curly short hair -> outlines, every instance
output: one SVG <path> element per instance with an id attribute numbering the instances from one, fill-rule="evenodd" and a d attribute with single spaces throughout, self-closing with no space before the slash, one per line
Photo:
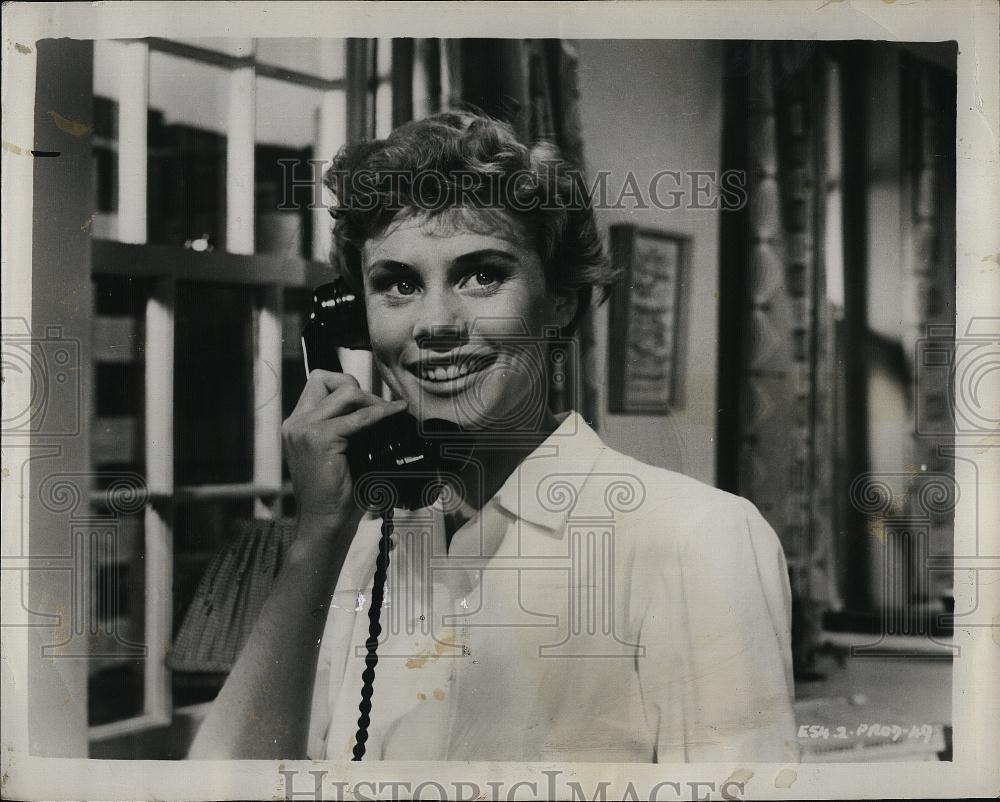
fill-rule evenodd
<path id="1" fill-rule="evenodd" d="M 448 212 L 477 210 L 486 214 L 464 215 L 470 226 L 508 227 L 511 219 L 519 222 L 532 239 L 544 268 L 549 292 L 576 294 L 580 303 L 568 330 L 573 331 L 597 294 L 598 303 L 607 299 L 614 276 L 605 256 L 588 193 L 581 176 L 550 142 L 523 143 L 510 125 L 477 111 L 451 110 L 399 126 L 385 139 L 356 142 L 342 147 L 323 179 L 333 196 L 333 249 L 331 259 L 344 277 L 361 287 L 361 253 L 365 242 L 384 232 L 396 217 L 416 212 L 433 216 Z"/>

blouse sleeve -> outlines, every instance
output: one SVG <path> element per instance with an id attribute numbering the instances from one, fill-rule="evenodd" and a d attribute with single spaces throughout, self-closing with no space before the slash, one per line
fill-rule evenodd
<path id="1" fill-rule="evenodd" d="M 776 534 L 750 502 L 730 496 L 730 504 L 713 505 L 711 511 L 699 516 L 679 546 L 663 563 L 664 569 L 642 622 L 642 643 L 647 653 L 639 662 L 640 686 L 648 723 L 655 731 L 657 762 L 745 761 L 782 762 L 798 760 L 794 726 L 790 638 L 790 590 L 785 558 Z"/>

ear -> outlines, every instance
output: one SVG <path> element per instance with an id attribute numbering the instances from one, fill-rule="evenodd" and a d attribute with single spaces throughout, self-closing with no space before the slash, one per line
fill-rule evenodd
<path id="1" fill-rule="evenodd" d="M 553 306 L 553 323 L 562 329 L 567 327 L 574 318 L 580 305 L 580 293 L 574 290 L 556 294 L 552 296 Z"/>

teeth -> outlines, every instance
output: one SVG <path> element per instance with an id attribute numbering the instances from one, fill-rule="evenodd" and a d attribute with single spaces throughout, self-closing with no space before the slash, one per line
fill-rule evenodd
<path id="1" fill-rule="evenodd" d="M 472 361 L 466 360 L 459 364 L 450 364 L 446 366 L 439 365 L 431 367 L 427 366 L 420 368 L 420 374 L 421 378 L 428 381 L 449 381 L 464 376 L 481 368 L 483 362 L 482 358 L 478 358 Z"/>

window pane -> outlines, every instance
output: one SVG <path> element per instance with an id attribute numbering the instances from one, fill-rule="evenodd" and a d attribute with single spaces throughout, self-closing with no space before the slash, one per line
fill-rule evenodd
<path id="1" fill-rule="evenodd" d="M 392 39 L 388 38 L 379 38 L 376 42 L 376 69 L 377 77 L 381 80 L 387 80 L 391 77 L 392 61 Z"/>
<path id="2" fill-rule="evenodd" d="M 299 149 L 313 146 L 316 134 L 316 115 L 322 94 L 319 90 L 267 77 L 257 76 L 256 138 L 258 143 Z"/>
<path id="3" fill-rule="evenodd" d="M 118 103 L 109 97 L 94 94 L 94 134 L 92 142 L 93 161 L 94 215 L 90 225 L 91 236 L 100 239 L 114 239 L 117 235 L 117 216 L 118 200 L 117 196 L 118 164 L 117 134 L 118 114 Z"/>
<path id="4" fill-rule="evenodd" d="M 94 216 L 90 226 L 91 236 L 101 239 L 114 239 L 117 235 L 117 182 L 118 154 L 117 150 L 118 132 L 119 61 L 122 43 L 112 40 L 96 40 L 94 44 L 94 116 L 93 139 L 94 181 Z"/>
<path id="5" fill-rule="evenodd" d="M 143 428 L 144 363 L 142 359 L 144 305 L 148 290 L 145 283 L 125 277 L 99 275 L 94 278 L 94 313 L 92 329 L 92 385 L 91 463 L 98 472 L 112 470 L 143 474 Z"/>
<path id="6" fill-rule="evenodd" d="M 292 37 L 290 38 L 261 38 L 257 40 L 256 58 L 259 63 L 277 66 L 329 79 L 340 79 L 344 78 L 345 56 L 345 39 L 317 39 Z"/>
<path id="7" fill-rule="evenodd" d="M 375 134 L 377 138 L 386 138 L 392 130 L 392 104 L 391 81 L 392 39 L 383 38 L 376 41 L 376 62 L 377 84 L 375 96 Z"/>
<path id="8" fill-rule="evenodd" d="M 94 505 L 94 516 L 109 517 L 108 523 L 93 527 L 97 537 L 91 536 L 91 603 L 89 613 L 91 617 L 90 656 L 88 663 L 88 723 L 94 726 L 137 716 L 142 713 L 144 700 L 143 683 L 145 661 L 141 654 L 145 638 L 145 594 L 143 521 L 141 513 L 114 518 L 110 510 L 102 505 Z M 114 477 L 106 475 L 98 487 L 110 484 Z"/>
<path id="9" fill-rule="evenodd" d="M 176 300 L 175 412 L 175 482 L 179 485 L 243 482 L 250 480 L 253 437 L 251 325 L 255 291 L 249 288 L 210 284 L 179 282 Z"/>
<path id="10" fill-rule="evenodd" d="M 311 251 L 313 216 L 310 209 L 320 194 L 322 166 L 317 167 L 315 175 L 309 161 L 313 158 L 318 112 L 322 95 L 320 91 L 265 77 L 257 77 L 255 177 L 256 200 L 255 249 L 258 253 L 274 253 L 287 256 L 308 257 Z"/>
<path id="11" fill-rule="evenodd" d="M 225 247 L 226 124 L 228 104 L 228 72 L 223 69 L 153 51 L 150 56 L 150 100 L 151 120 L 149 128 L 149 242 L 182 245 L 189 241 L 207 236 L 214 247 Z"/>

